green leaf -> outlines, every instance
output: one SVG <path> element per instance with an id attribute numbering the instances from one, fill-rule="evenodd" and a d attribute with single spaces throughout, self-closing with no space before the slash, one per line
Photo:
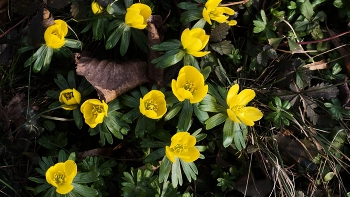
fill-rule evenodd
<path id="1" fill-rule="evenodd" d="M 209 130 L 219 125 L 227 120 L 228 117 L 227 114 L 219 113 L 211 117 L 206 121 L 205 120 L 206 129 Z"/>
<path id="2" fill-rule="evenodd" d="M 27 67 L 33 63 L 37 58 L 43 54 L 44 50 L 46 50 L 47 46 L 46 45 L 42 45 L 30 58 L 25 61 L 24 66 L 25 67 Z"/>
<path id="3" fill-rule="evenodd" d="M 165 153 L 165 148 L 162 148 L 158 149 L 154 151 L 152 151 L 149 155 L 145 157 L 144 161 L 145 163 L 149 163 L 157 160 L 163 157 L 164 157 Z"/>
<path id="4" fill-rule="evenodd" d="M 38 55 L 34 63 L 33 68 L 33 72 L 38 73 L 42 68 L 44 64 L 48 51 L 49 46 L 48 48 L 46 45 L 42 45 L 43 49 L 41 53 L 41 54 Z M 52 56 L 52 53 L 51 54 Z"/>
<path id="5" fill-rule="evenodd" d="M 122 34 L 120 48 L 120 52 L 121 56 L 124 56 L 125 55 L 127 51 L 129 46 L 131 33 L 130 28 L 128 25 L 127 27 L 125 27 L 123 32 Z"/>
<path id="6" fill-rule="evenodd" d="M 131 123 L 141 115 L 140 111 L 138 110 L 140 109 L 133 109 L 131 110 L 122 116 L 121 120 L 123 120 L 127 122 L 127 123 Z"/>
<path id="7" fill-rule="evenodd" d="M 198 9 L 198 4 L 189 2 L 181 2 L 177 4 L 178 7 L 185 10 L 194 10 Z"/>
<path id="8" fill-rule="evenodd" d="M 58 154 L 58 162 L 65 162 L 67 159 L 67 155 L 65 151 L 64 150 L 60 150 Z"/>
<path id="9" fill-rule="evenodd" d="M 184 174 L 185 172 L 185 175 L 188 181 L 190 182 L 193 180 L 191 179 L 196 180 L 197 177 L 195 176 L 198 174 L 198 170 L 197 172 L 192 169 L 191 167 L 195 166 L 194 167 L 197 169 L 195 165 L 191 165 L 193 166 L 190 165 L 194 163 L 192 162 L 188 163 L 183 161 L 180 159 L 178 160 L 180 161 Z"/>
<path id="10" fill-rule="evenodd" d="M 292 54 L 297 53 L 303 53 L 304 51 L 304 49 L 297 43 L 293 40 L 292 39 L 288 39 L 288 42 L 291 52 L 292 50 Z"/>
<path id="11" fill-rule="evenodd" d="M 143 32 L 143 31 L 133 28 L 131 28 L 131 32 L 132 34 L 133 40 L 142 51 L 146 53 L 148 52 L 148 47 L 147 43 L 148 41 L 147 37 Z"/>
<path id="12" fill-rule="evenodd" d="M 67 77 L 68 83 L 70 88 L 74 88 L 76 89 L 75 74 L 74 70 L 70 70 L 68 73 Z"/>
<path id="13" fill-rule="evenodd" d="M 53 53 L 53 50 L 55 50 L 50 47 L 48 47 L 47 50 L 42 66 L 41 74 L 42 72 L 42 74 L 47 72 L 47 71 L 49 68 L 51 61 Z M 35 67 L 35 63 L 33 68 L 34 69 Z M 35 70 L 34 71 L 35 73 Z"/>
<path id="14" fill-rule="evenodd" d="M 185 54 L 183 60 L 183 64 L 186 65 L 191 65 L 195 67 L 199 70 L 200 70 L 198 61 L 197 60 L 195 57 L 189 54 Z"/>
<path id="15" fill-rule="evenodd" d="M 235 129 L 237 129 L 237 125 L 229 118 L 227 118 L 224 125 L 223 132 L 223 146 L 226 148 L 232 143 L 234 136 Z M 239 129 L 239 124 L 238 127 Z"/>
<path id="16" fill-rule="evenodd" d="M 188 130 L 190 127 L 192 119 L 193 107 L 189 100 L 187 99 L 186 98 L 184 102 L 183 100 L 184 105 L 183 106 L 179 117 L 178 126 L 178 131 L 188 131 Z"/>
<path id="17" fill-rule="evenodd" d="M 76 173 L 78 174 L 74 177 L 73 182 L 76 183 L 89 183 L 97 181 L 99 178 L 99 173 L 97 172 L 92 171 L 90 172 L 82 172 Z"/>
<path id="18" fill-rule="evenodd" d="M 127 25 L 125 23 L 121 23 L 115 31 L 113 31 L 113 32 L 109 37 L 106 42 L 105 46 L 107 50 L 113 48 L 117 43 L 121 37 L 123 32 L 126 27 L 127 29 Z"/>
<path id="19" fill-rule="evenodd" d="M 171 172 L 171 166 L 172 162 L 165 156 L 164 156 L 161 163 L 159 173 L 159 180 L 160 184 L 162 182 L 166 182 L 169 176 L 170 170 Z"/>
<path id="20" fill-rule="evenodd" d="M 124 127 L 128 127 L 128 125 L 120 120 L 119 119 L 117 116 L 117 112 L 116 111 L 112 111 L 108 113 L 108 117 L 105 118 L 104 121 L 108 129 L 115 137 L 119 139 L 123 139 L 123 135 L 121 133 L 121 129 L 124 125 Z"/>
<path id="21" fill-rule="evenodd" d="M 71 39 L 67 39 L 66 37 L 64 46 L 67 47 L 71 48 L 78 49 L 82 47 L 82 42 L 78 40 Z"/>
<path id="22" fill-rule="evenodd" d="M 167 121 L 171 119 L 178 114 L 178 112 L 182 109 L 183 105 L 183 102 L 179 102 L 177 103 L 169 109 L 169 110 L 164 117 L 164 120 Z"/>
<path id="23" fill-rule="evenodd" d="M 234 122 L 234 141 L 235 145 L 240 152 L 243 148 L 247 147 L 246 146 L 245 141 L 245 134 L 243 137 L 244 130 L 246 130 L 246 126 L 245 125 L 243 126 L 238 123 Z"/>
<path id="24" fill-rule="evenodd" d="M 64 90 L 70 88 L 69 84 L 68 83 L 64 77 L 60 74 L 57 74 L 57 78 L 54 79 L 55 82 L 58 87 L 62 90 Z"/>
<path id="25" fill-rule="evenodd" d="M 180 41 L 176 39 L 174 39 L 158 44 L 157 44 L 151 47 L 153 49 L 151 50 L 160 51 L 167 51 L 180 48 L 181 46 L 182 48 L 182 45 Z"/>
<path id="26" fill-rule="evenodd" d="M 140 104 L 140 103 L 139 99 L 137 99 L 133 97 L 126 94 L 125 94 L 120 97 L 121 99 L 122 104 L 123 104 L 127 106 L 133 108 L 137 108 L 138 110 L 138 108 Z"/>
<path id="27" fill-rule="evenodd" d="M 183 182 L 181 170 L 180 164 L 180 160 L 179 158 L 175 156 L 175 161 L 176 162 L 172 163 L 171 176 L 171 181 L 174 188 L 175 188 L 179 185 L 181 186 Z"/>
<path id="28" fill-rule="evenodd" d="M 217 52 L 221 55 L 225 55 L 232 54 L 230 53 L 234 50 L 234 46 L 230 43 L 232 42 L 225 40 L 218 43 L 216 43 L 210 44 L 210 45 L 213 50 Z"/>
<path id="29" fill-rule="evenodd" d="M 128 8 L 133 4 L 133 0 L 124 0 L 124 4 L 126 8 Z"/>
<path id="30" fill-rule="evenodd" d="M 78 106 L 77 108 L 73 110 L 73 116 L 75 123 L 77 127 L 77 128 L 81 129 L 83 125 L 83 120 L 82 115 Z"/>
<path id="31" fill-rule="evenodd" d="M 200 122 L 202 123 L 208 119 L 209 117 L 208 113 L 199 109 L 198 106 L 199 108 L 199 104 L 197 103 L 193 105 L 194 113 Z"/>
<path id="32" fill-rule="evenodd" d="M 87 186 L 76 183 L 73 182 L 72 184 L 74 187 L 72 191 L 76 192 L 83 196 L 94 196 L 98 195 L 98 191 L 96 189 L 89 187 L 87 187 Z"/>
<path id="33" fill-rule="evenodd" d="M 270 45 L 275 49 L 277 48 L 280 43 L 284 38 L 269 38 L 268 40 Z"/>
<path id="34" fill-rule="evenodd" d="M 188 10 L 184 12 L 183 11 L 181 15 L 180 20 L 182 24 L 186 24 L 192 21 L 201 19 L 202 18 L 203 18 L 202 14 L 202 10 Z"/>
<path id="35" fill-rule="evenodd" d="M 126 13 L 126 11 L 124 5 L 121 1 L 113 1 L 110 5 L 109 3 L 106 9 L 107 12 L 112 15 L 113 14 L 122 15 Z"/>
<path id="36" fill-rule="evenodd" d="M 304 1 L 300 6 L 300 11 L 303 16 L 310 21 L 312 17 L 314 14 L 313 7 L 310 2 L 309 0 L 304 0 Z"/>
<path id="37" fill-rule="evenodd" d="M 146 121 L 147 117 L 146 117 L 142 115 L 141 115 L 138 120 L 136 124 L 135 131 L 136 138 L 137 137 L 141 137 L 141 138 L 143 137 L 145 132 L 147 131 L 146 126 Z"/>
<path id="38" fill-rule="evenodd" d="M 46 183 L 48 182 L 45 180 L 45 179 L 33 177 L 28 177 L 28 180 L 32 181 L 39 184 Z"/>
<path id="39" fill-rule="evenodd" d="M 182 49 L 174 49 L 176 50 L 171 50 L 166 52 L 165 54 L 160 57 L 157 58 L 151 61 L 153 62 L 150 63 L 156 64 L 156 67 L 165 68 L 166 68 L 175 64 L 181 61 L 185 55 L 187 53 Z"/>

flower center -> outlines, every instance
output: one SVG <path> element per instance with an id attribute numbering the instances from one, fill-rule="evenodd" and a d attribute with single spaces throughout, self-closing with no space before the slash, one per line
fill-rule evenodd
<path id="1" fill-rule="evenodd" d="M 243 112 L 244 111 L 244 107 L 246 106 L 243 105 L 235 105 L 231 107 L 231 110 L 237 112 Z"/>
<path id="2" fill-rule="evenodd" d="M 67 101 L 74 97 L 73 92 L 66 92 L 68 93 L 64 93 L 63 95 L 67 100 Z"/>
<path id="3" fill-rule="evenodd" d="M 183 153 L 188 152 L 187 145 L 181 144 L 176 144 L 174 148 L 173 148 L 175 153 L 179 154 L 177 153 Z"/>
<path id="4" fill-rule="evenodd" d="M 223 12 L 217 9 L 214 10 L 209 13 L 210 18 L 214 18 L 219 17 L 223 15 Z"/>
<path id="5" fill-rule="evenodd" d="M 103 113 L 104 111 L 103 107 L 100 105 L 93 105 L 92 108 L 92 114 L 97 115 L 100 113 Z"/>
<path id="6" fill-rule="evenodd" d="M 145 103 L 145 108 L 148 110 L 152 110 L 156 112 L 157 112 L 158 106 L 157 102 L 156 101 L 152 99 L 148 99 Z"/>
<path id="7" fill-rule="evenodd" d="M 67 178 L 65 173 L 61 171 L 59 171 L 55 173 L 53 178 L 54 182 L 58 185 L 61 185 L 65 183 L 66 182 L 66 178 Z"/>
<path id="8" fill-rule="evenodd" d="M 186 81 L 186 82 L 183 88 L 186 90 L 191 92 L 192 94 L 196 91 L 195 84 L 193 81 Z"/>

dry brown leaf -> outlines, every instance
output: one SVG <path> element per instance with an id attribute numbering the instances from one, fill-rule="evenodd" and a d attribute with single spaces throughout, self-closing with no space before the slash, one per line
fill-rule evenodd
<path id="1" fill-rule="evenodd" d="M 308 64 L 304 66 L 305 68 L 309 68 L 309 70 L 319 70 L 328 69 L 327 63 L 324 59 L 322 60 Z"/>
<path id="2" fill-rule="evenodd" d="M 157 68 L 154 63 L 153 65 L 151 62 L 152 60 L 157 58 L 160 56 L 158 51 L 151 50 L 151 47 L 155 45 L 160 43 L 163 39 L 164 29 L 163 22 L 161 16 L 157 15 L 153 15 L 148 18 L 147 22 L 148 40 L 149 53 L 148 54 L 148 63 L 149 67 L 148 72 L 148 77 L 150 81 L 150 82 L 154 83 L 158 85 L 158 87 L 162 87 L 164 85 L 163 81 L 164 69 L 162 68 Z"/>
<path id="3" fill-rule="evenodd" d="M 103 60 L 101 61 L 95 58 L 84 56 L 76 52 L 75 57 L 75 62 L 77 65 L 76 70 L 77 74 L 85 77 L 97 91 L 99 97 L 107 102 L 111 101 L 117 97 L 130 90 L 149 81 L 147 77 L 147 63 L 143 61 L 139 60 L 133 60 L 119 63 L 107 60 Z"/>

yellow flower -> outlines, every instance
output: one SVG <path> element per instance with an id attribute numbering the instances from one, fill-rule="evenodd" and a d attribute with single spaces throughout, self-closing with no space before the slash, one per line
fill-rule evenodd
<path id="1" fill-rule="evenodd" d="M 189 99 L 191 104 L 192 103 L 197 103 L 203 100 L 208 91 L 208 85 L 204 85 L 204 78 L 203 76 L 195 67 L 187 65 L 182 68 L 181 69 L 177 78 L 177 82 L 174 78 L 171 85 L 173 94 L 177 97 L 180 102 L 184 101 L 185 99 Z"/>
<path id="2" fill-rule="evenodd" d="M 95 15 L 99 14 L 103 12 L 103 7 L 99 5 L 96 1 L 92 1 L 91 6 L 92 10 Z"/>
<path id="3" fill-rule="evenodd" d="M 86 100 L 81 106 L 80 110 L 83 114 L 86 124 L 87 124 L 92 128 L 94 128 L 98 125 L 96 124 L 102 123 L 105 116 L 107 117 L 108 110 L 108 106 L 103 100 L 101 101 L 97 99 L 88 99 L 90 100 Z"/>
<path id="4" fill-rule="evenodd" d="M 59 102 L 66 104 L 61 107 L 66 110 L 71 110 L 75 109 L 80 102 L 81 100 L 81 96 L 80 92 L 79 92 L 73 88 L 74 89 L 66 89 L 60 92 L 59 98 Z"/>
<path id="5" fill-rule="evenodd" d="M 263 113 L 258 109 L 254 107 L 246 107 L 247 104 L 255 97 L 255 93 L 254 90 L 250 89 L 246 89 L 242 90 L 238 95 L 239 87 L 239 86 L 240 85 L 236 84 L 230 88 L 227 96 L 226 101 L 229 107 L 229 109 L 227 109 L 227 113 L 230 119 L 235 122 L 241 124 L 241 121 L 245 124 L 249 126 L 253 126 L 255 121 L 259 120 L 263 117 Z"/>
<path id="6" fill-rule="evenodd" d="M 148 93 L 142 98 L 140 98 L 140 104 L 139 109 L 142 114 L 149 118 L 154 119 L 158 119 L 162 117 L 166 112 L 167 110 L 166 105 L 165 96 L 161 91 L 157 90 L 153 90 Z"/>
<path id="7" fill-rule="evenodd" d="M 227 7 L 219 7 L 219 5 L 222 0 L 208 0 L 206 3 L 202 13 L 204 19 L 211 25 L 212 25 L 211 19 L 220 23 L 224 23 L 224 22 L 231 26 L 233 26 L 237 24 L 237 22 L 236 20 L 232 20 L 228 21 L 229 16 L 226 15 L 234 15 L 235 13 L 236 12 L 232 9 Z"/>
<path id="8" fill-rule="evenodd" d="M 77 167 L 76 163 L 72 160 L 68 160 L 65 162 L 60 162 L 51 167 L 47 170 L 45 174 L 47 182 L 55 187 L 56 187 L 56 192 L 60 194 L 66 194 L 70 192 L 74 187 L 72 184 L 73 180 L 77 173 Z"/>
<path id="9" fill-rule="evenodd" d="M 140 3 L 136 3 L 127 8 L 127 12 L 125 16 L 125 23 L 129 26 L 138 29 L 144 29 L 147 25 L 147 20 L 151 15 L 152 11 L 150 7 L 148 5 Z"/>
<path id="10" fill-rule="evenodd" d="M 166 150 L 165 150 L 167 158 L 172 162 L 175 162 L 175 157 L 177 157 L 182 160 L 186 162 L 192 162 L 198 159 L 200 155 L 199 151 L 195 146 L 196 142 L 196 138 L 188 133 L 189 132 L 177 132 L 171 139 L 171 143 L 170 147 L 166 145 Z"/>
<path id="11" fill-rule="evenodd" d="M 181 42 L 183 47 L 186 51 L 189 54 L 196 57 L 202 57 L 210 53 L 209 51 L 199 52 L 207 45 L 210 36 L 205 34 L 205 31 L 201 28 L 194 28 L 190 30 L 191 29 L 187 28 L 182 32 L 181 38 Z"/>
<path id="12" fill-rule="evenodd" d="M 65 43 L 65 38 L 63 38 L 67 35 L 68 31 L 68 26 L 66 22 L 62 20 L 54 20 L 55 24 L 52 25 L 47 28 L 44 34 L 44 38 L 47 46 L 56 49 L 61 48 Z"/>

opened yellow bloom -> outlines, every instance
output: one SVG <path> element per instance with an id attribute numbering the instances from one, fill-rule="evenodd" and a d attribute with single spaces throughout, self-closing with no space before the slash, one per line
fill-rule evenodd
<path id="1" fill-rule="evenodd" d="M 147 20 L 151 15 L 152 11 L 150 7 L 148 5 L 140 3 L 136 3 L 127 8 L 127 12 L 125 16 L 125 23 L 129 26 L 138 29 L 144 29 L 147 25 Z"/>
<path id="2" fill-rule="evenodd" d="M 166 112 L 167 110 L 166 105 L 165 96 L 161 91 L 157 90 L 153 90 L 148 93 L 142 98 L 140 98 L 140 102 L 139 109 L 142 114 L 149 118 L 154 119 L 158 119 L 162 117 Z"/>
<path id="3" fill-rule="evenodd" d="M 168 159 L 172 162 L 175 162 L 175 157 L 177 157 L 182 160 L 186 162 L 192 162 L 198 159 L 200 155 L 199 151 L 195 146 L 196 142 L 196 138 L 188 133 L 189 132 L 177 132 L 171 139 L 171 143 L 170 147 L 166 145 L 166 155 Z"/>
<path id="4" fill-rule="evenodd" d="M 187 65 L 180 69 L 179 74 L 176 81 L 174 78 L 171 85 L 173 94 L 177 97 L 180 102 L 184 101 L 185 99 L 189 99 L 191 104 L 192 103 L 197 103 L 203 100 L 203 99 L 206 95 L 208 91 L 208 85 L 204 85 L 204 78 L 203 76 L 195 67 Z"/>
<path id="5" fill-rule="evenodd" d="M 47 46 L 56 49 L 61 48 L 65 43 L 65 38 L 63 38 L 67 35 L 68 31 L 68 26 L 66 22 L 62 20 L 54 20 L 55 23 L 47 28 L 44 34 L 44 38 Z"/>
<path id="6" fill-rule="evenodd" d="M 99 5 L 96 1 L 92 1 L 91 6 L 92 10 L 95 15 L 99 14 L 103 12 L 103 7 Z"/>
<path id="7" fill-rule="evenodd" d="M 81 100 L 81 96 L 80 92 L 79 92 L 73 88 L 74 89 L 66 89 L 60 92 L 59 98 L 59 102 L 60 102 L 63 104 L 65 104 L 61 107 L 66 110 L 71 110 L 75 109 L 80 102 Z"/>
<path id="8" fill-rule="evenodd" d="M 263 117 L 263 113 L 258 109 L 254 107 L 246 107 L 246 106 L 255 96 L 255 91 L 251 89 L 246 89 L 242 90 L 238 95 L 239 87 L 239 86 L 240 85 L 236 84 L 230 88 L 227 96 L 226 101 L 229 107 L 229 109 L 227 109 L 227 113 L 230 119 L 235 122 L 241 124 L 241 122 L 249 126 L 253 126 L 255 121 L 259 120 Z"/>
<path id="9" fill-rule="evenodd" d="M 85 118 L 85 123 L 89 125 L 92 128 L 94 128 L 99 124 L 103 122 L 104 117 L 107 117 L 108 110 L 108 106 L 103 100 L 101 101 L 97 99 L 88 99 L 90 100 L 86 100 L 81 106 L 80 110 L 83 114 L 84 120 Z"/>
<path id="10" fill-rule="evenodd" d="M 183 47 L 186 51 L 189 54 L 196 57 L 202 57 L 210 53 L 209 51 L 199 52 L 207 45 L 210 36 L 205 34 L 205 31 L 201 28 L 194 28 L 190 30 L 191 29 L 187 28 L 182 32 L 181 38 L 181 42 Z"/>
<path id="11" fill-rule="evenodd" d="M 211 25 L 212 25 L 211 19 L 220 23 L 224 23 L 224 22 L 231 26 L 233 26 L 237 24 L 236 20 L 228 20 L 229 16 L 227 15 L 234 15 L 235 13 L 236 12 L 232 9 L 227 7 L 220 7 L 219 5 L 222 0 L 208 0 L 206 3 L 202 13 L 204 19 Z"/>
<path id="12" fill-rule="evenodd" d="M 51 167 L 47 170 L 45 174 L 47 182 L 55 187 L 56 187 L 56 192 L 60 194 L 66 194 L 70 192 L 74 187 L 72 184 L 73 180 L 77 173 L 77 167 L 76 163 L 72 160 L 68 160 L 65 162 L 60 162 Z"/>

